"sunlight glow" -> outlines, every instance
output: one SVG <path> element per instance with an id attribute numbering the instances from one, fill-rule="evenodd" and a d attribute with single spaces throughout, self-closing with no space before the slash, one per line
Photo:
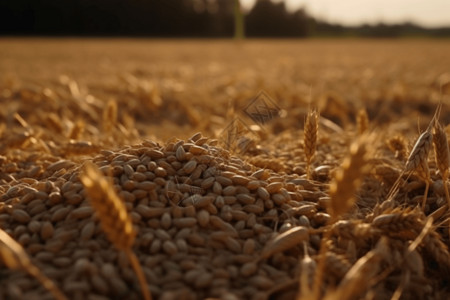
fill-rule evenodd
<path id="1" fill-rule="evenodd" d="M 330 0 L 285 0 L 286 6 L 290 12 L 303 7 L 313 16 L 317 18 L 346 25 L 359 25 L 363 23 L 368 23 L 372 24 L 380 22 L 391 23 L 398 23 L 411 21 L 423 26 L 431 27 L 450 26 L 450 1 L 446 0 L 398 0 L 394 1 L 390 0 L 342 0 L 338 1 Z M 250 10 L 256 2 L 256 0 L 241 0 L 241 4 L 246 11 Z"/>

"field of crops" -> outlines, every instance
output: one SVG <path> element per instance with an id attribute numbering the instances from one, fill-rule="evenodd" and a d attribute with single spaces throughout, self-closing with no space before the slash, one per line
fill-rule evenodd
<path id="1" fill-rule="evenodd" d="M 450 41 L 444 40 L 251 40 L 247 41 L 201 40 L 68 39 L 2 39 L 0 48 L 0 299 L 231 299 L 448 299 L 450 295 L 450 221 L 448 188 L 450 115 Z"/>

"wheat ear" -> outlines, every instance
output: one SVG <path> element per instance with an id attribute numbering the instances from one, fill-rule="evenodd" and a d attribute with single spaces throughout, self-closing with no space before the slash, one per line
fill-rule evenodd
<path id="1" fill-rule="evenodd" d="M 110 100 L 107 104 L 105 109 L 103 113 L 103 128 L 106 132 L 110 134 L 117 122 L 118 110 L 117 102 L 113 100 Z"/>
<path id="2" fill-rule="evenodd" d="M 436 164 L 439 170 L 442 177 L 444 189 L 448 206 L 450 207 L 450 199 L 447 184 L 450 162 L 450 156 L 447 136 L 442 126 L 436 121 L 434 128 L 433 136 L 433 140 L 435 155 Z"/>
<path id="3" fill-rule="evenodd" d="M 387 198 L 390 199 L 394 197 L 397 192 L 400 185 L 401 179 L 404 174 L 408 174 L 408 178 L 416 170 L 422 178 L 423 177 L 426 183 L 426 186 L 422 203 L 422 210 L 424 210 L 427 199 L 428 192 L 430 183 L 430 177 L 428 163 L 428 156 L 432 146 L 433 141 L 433 137 L 432 130 L 439 116 L 441 108 L 441 104 L 439 104 L 434 115 L 427 128 L 419 137 L 416 142 L 408 158 L 403 171 L 399 176 L 388 194 Z"/>
<path id="4" fill-rule="evenodd" d="M 133 268 L 137 275 L 142 291 L 143 295 L 146 300 L 150 300 L 152 297 L 147 287 L 147 283 L 144 274 L 137 258 L 132 249 L 136 234 L 130 217 L 123 202 L 115 192 L 112 184 L 100 171 L 93 163 L 87 162 L 84 167 L 84 171 L 80 178 L 83 184 L 88 197 L 92 206 L 96 212 L 101 224 L 103 230 L 108 238 L 114 246 L 120 250 L 125 252 Z"/>
<path id="5" fill-rule="evenodd" d="M 351 145 L 350 150 L 350 154 L 345 159 L 340 168 L 336 173 L 336 174 L 330 185 L 329 194 L 331 198 L 330 204 L 328 208 L 331 219 L 335 221 L 341 215 L 349 210 L 353 206 L 355 199 L 355 194 L 360 184 L 363 176 L 366 172 L 368 168 L 367 161 L 368 163 L 368 146 L 373 142 L 373 138 L 368 136 L 363 136 Z"/>
<path id="6" fill-rule="evenodd" d="M 315 154 L 317 144 L 318 128 L 318 121 L 319 115 L 315 109 L 313 109 L 308 112 L 305 123 L 304 130 L 304 150 L 306 158 L 307 166 L 307 176 L 309 180 L 311 177 L 311 164 Z"/>
<path id="7" fill-rule="evenodd" d="M 330 185 L 330 189 L 329 193 L 331 200 L 328 209 L 330 215 L 329 224 L 333 224 L 341 215 L 345 213 L 354 205 L 355 199 L 355 194 L 361 183 L 361 179 L 368 170 L 368 158 L 369 154 L 368 147 L 373 143 L 374 139 L 372 135 L 363 135 L 350 146 L 350 154 L 344 161 L 341 167 L 336 173 L 335 177 Z M 326 257 L 326 253 L 328 249 L 328 241 L 330 240 L 332 231 L 328 229 L 322 238 L 320 246 L 319 259 L 317 269 L 314 280 L 313 291 L 314 299 L 318 300 L 320 297 L 320 288 L 324 274 Z"/>
<path id="8" fill-rule="evenodd" d="M 357 116 L 357 127 L 359 135 L 363 135 L 367 130 L 369 125 L 369 120 L 367 112 L 365 109 L 360 109 Z"/>
<path id="9" fill-rule="evenodd" d="M 37 279 L 42 285 L 45 288 L 52 294 L 55 299 L 62 300 L 68 300 L 65 296 L 55 284 L 52 280 L 47 277 L 31 262 L 29 257 L 26 253 L 22 246 L 18 243 L 12 238 L 4 231 L 0 228 L 0 256 L 7 267 L 13 270 L 19 269 L 24 270 Z"/>

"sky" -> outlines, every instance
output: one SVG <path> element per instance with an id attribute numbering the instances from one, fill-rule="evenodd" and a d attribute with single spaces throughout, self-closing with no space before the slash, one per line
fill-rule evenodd
<path id="1" fill-rule="evenodd" d="M 359 25 L 363 23 L 367 23 L 372 24 L 380 22 L 389 23 L 399 23 L 407 21 L 412 21 L 423 26 L 429 27 L 450 26 L 450 0 L 285 0 L 286 5 L 289 10 L 294 10 L 303 7 L 313 16 L 331 22 L 340 23 L 344 25 Z M 241 0 L 242 6 L 247 9 L 251 8 L 257 0 Z"/>

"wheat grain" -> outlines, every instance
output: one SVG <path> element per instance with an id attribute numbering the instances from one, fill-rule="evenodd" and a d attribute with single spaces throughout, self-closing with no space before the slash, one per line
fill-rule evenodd
<path id="1" fill-rule="evenodd" d="M 144 297 L 148 300 L 152 298 L 148 290 L 146 281 L 137 258 L 131 249 L 135 239 L 136 234 L 131 219 L 128 214 L 124 204 L 114 191 L 111 183 L 105 178 L 94 164 L 90 163 L 86 163 L 84 167 L 84 172 L 80 178 L 85 188 L 91 204 L 96 212 L 101 223 L 102 227 L 108 238 L 118 249 L 126 253 L 138 277 Z"/>
<path id="2" fill-rule="evenodd" d="M 179 279 L 198 266 L 211 274 L 198 281 L 197 297 L 214 296 L 219 287 L 224 291 L 234 291 L 245 299 L 251 291 L 263 290 L 263 283 L 274 287 L 269 291 L 291 292 L 292 299 L 301 275 L 294 270 L 298 263 L 296 256 L 303 244 L 319 263 L 313 275 L 308 275 L 308 284 L 325 288 L 325 284 L 338 283 L 352 263 L 363 255 L 382 234 L 398 240 L 399 248 L 417 236 L 423 224 L 423 214 L 406 210 L 388 210 L 377 207 L 376 212 L 367 214 L 360 209 L 356 210 L 359 220 L 335 222 L 332 216 L 324 212 L 332 200 L 324 184 L 297 177 L 304 174 L 282 174 L 248 165 L 232 157 L 203 160 L 189 151 L 193 145 L 182 141 L 173 141 L 161 147 L 146 141 L 147 146 L 137 145 L 113 151 L 104 151 L 94 160 L 101 170 L 101 174 L 111 174 L 112 178 L 107 188 L 116 191 L 134 223 L 141 226 L 136 248 L 146 276 L 153 283 L 149 287 L 155 297 L 161 297 L 171 287 L 186 288 L 187 283 Z M 8 187 L 0 186 L 7 194 L 8 203 L 0 204 L 0 223 L 20 225 L 11 231 L 41 263 L 53 265 L 65 270 L 68 264 L 76 264 L 80 258 L 91 261 L 92 253 L 105 247 L 105 241 L 91 215 L 93 206 L 86 206 L 85 198 L 92 199 L 78 181 L 78 171 L 69 170 L 61 182 L 23 180 L 19 177 L 18 182 L 33 185 L 33 189 L 11 182 Z M 118 255 L 112 250 L 103 252 L 90 263 L 92 269 L 83 271 L 93 283 L 91 290 L 83 286 L 83 282 L 62 283 L 65 292 L 80 287 L 78 292 L 88 296 L 97 293 L 107 297 L 111 294 L 108 286 L 117 283 L 112 294 L 129 293 L 134 275 L 123 258 L 117 261 L 123 272 L 112 275 L 113 280 L 95 274 L 105 260 L 114 262 Z M 427 255 L 440 263 L 446 269 L 445 247 L 432 240 L 428 248 L 424 246 L 417 251 L 427 268 Z M 276 238 L 300 225 L 309 232 L 306 240 L 287 239 L 277 245 Z M 311 281 L 319 272 L 320 262 L 323 258 L 332 267 L 321 281 Z M 62 159 L 56 157 L 45 165 L 58 169 Z M 189 177 L 183 169 L 191 161 L 197 162 Z M 380 168 L 379 177 L 394 177 L 391 171 Z M 389 275 L 385 280 L 397 285 L 401 276 Z M 354 246 L 348 261 L 342 257 L 352 242 Z M 188 157 L 180 161 L 175 154 L 181 148 Z M 241 280 L 248 288 L 234 286 L 235 280 Z M 389 160 L 365 160 L 367 164 L 380 161 L 386 165 Z M 210 145 L 202 141 L 202 148 L 212 151 Z M 189 280 L 193 287 L 200 273 Z M 76 240 L 82 249 L 72 250 Z M 25 219 L 20 211 L 25 211 L 31 217 Z M 320 246 L 327 254 L 316 254 Z M 56 201 L 48 201 L 52 192 Z M 204 257 L 214 257 L 207 264 Z M 49 267 L 49 274 L 58 274 Z M 70 220 L 78 231 L 68 225 Z M 327 240 L 326 247 L 319 245 Z M 32 236 L 37 232 L 38 241 Z M 20 170 L 20 163 L 14 167 Z"/>
<path id="3" fill-rule="evenodd" d="M 63 293 L 59 289 L 52 280 L 51 280 L 40 271 L 30 260 L 28 256 L 20 244 L 19 244 L 13 239 L 4 231 L 0 228 L 0 256 L 2 260 L 8 268 L 15 270 L 19 269 L 23 270 L 27 272 L 34 277 L 52 294 L 55 299 L 61 300 L 65 300 L 67 299 Z"/>

